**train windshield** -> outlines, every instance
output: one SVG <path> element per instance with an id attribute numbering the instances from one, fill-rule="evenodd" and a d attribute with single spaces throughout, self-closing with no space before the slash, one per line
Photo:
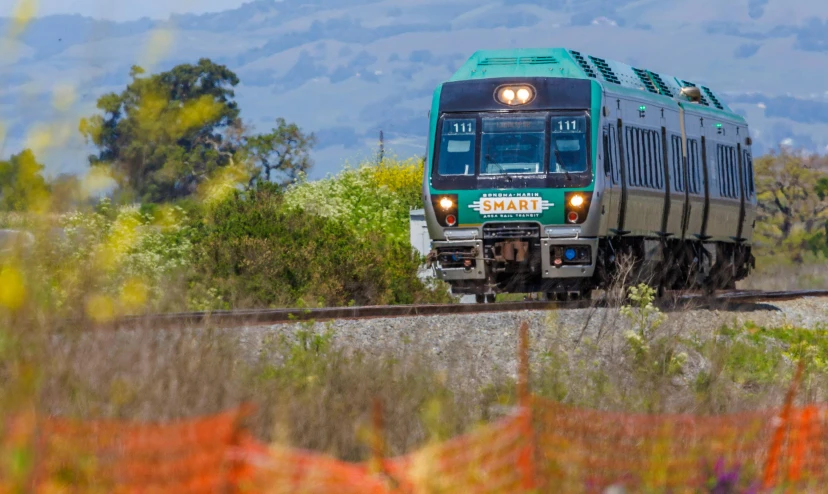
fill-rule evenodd
<path id="1" fill-rule="evenodd" d="M 585 127 L 585 117 L 551 117 L 550 122 L 551 138 L 550 173 L 578 173 L 587 171 L 587 161 Z"/>
<path id="2" fill-rule="evenodd" d="M 588 161 L 585 116 L 555 116 L 542 111 L 531 113 L 485 114 L 478 117 L 446 117 L 443 121 L 438 153 L 437 174 L 443 176 L 496 176 L 531 175 L 544 176 L 588 172 Z"/>
<path id="3" fill-rule="evenodd" d="M 544 172 L 545 131 L 546 123 L 544 116 L 522 117 L 482 117 L 480 175 L 503 174 L 535 174 Z"/>

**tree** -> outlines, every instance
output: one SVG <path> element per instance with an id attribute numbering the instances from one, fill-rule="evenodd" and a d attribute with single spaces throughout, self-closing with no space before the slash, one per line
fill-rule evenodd
<path id="1" fill-rule="evenodd" d="M 61 212 L 74 210 L 87 201 L 82 189 L 83 189 L 81 181 L 77 175 L 71 174 L 61 174 L 49 181 L 49 186 L 51 190 L 51 201 L 53 210 Z"/>
<path id="2" fill-rule="evenodd" d="M 42 174 L 44 166 L 36 160 L 34 153 L 28 148 L 17 154 L 11 156 L 9 160 L 0 162 L 0 210 L 21 212 L 28 211 L 44 211 L 48 208 L 50 193 L 49 188 Z"/>
<path id="3" fill-rule="evenodd" d="M 797 250 L 803 247 L 815 249 L 815 241 L 824 245 L 828 230 L 828 157 L 818 156 L 783 149 L 779 152 L 773 152 L 756 160 L 755 167 L 759 212 L 757 222 L 757 233 L 769 241 L 776 248 L 782 247 L 794 249 L 793 257 L 799 257 Z"/>
<path id="4" fill-rule="evenodd" d="M 251 178 L 250 185 L 252 186 L 258 181 L 273 181 L 275 175 L 280 185 L 286 185 L 294 181 L 302 173 L 306 173 L 313 166 L 308 152 L 316 142 L 315 134 L 305 135 L 297 125 L 292 123 L 288 124 L 283 118 L 277 118 L 277 127 L 272 129 L 270 133 L 253 136 L 247 139 L 245 147 L 256 171 Z"/>
<path id="5" fill-rule="evenodd" d="M 104 114 L 80 120 L 81 133 L 98 148 L 98 154 L 89 157 L 91 166 L 109 166 L 120 188 L 131 193 L 135 199 L 154 202 L 176 199 L 192 194 L 198 185 L 217 169 L 232 164 L 240 142 L 230 136 L 241 124 L 233 87 L 239 83 L 238 77 L 226 67 L 202 57 L 196 65 L 181 64 L 168 71 L 145 77 L 142 67 L 134 66 L 130 72 L 132 80 L 123 92 L 106 94 L 98 99 L 97 106 Z"/>

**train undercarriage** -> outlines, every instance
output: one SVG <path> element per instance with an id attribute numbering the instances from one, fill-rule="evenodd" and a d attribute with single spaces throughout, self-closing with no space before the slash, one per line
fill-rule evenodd
<path id="1" fill-rule="evenodd" d="M 615 237 L 604 239 L 541 237 L 538 232 L 522 225 L 514 225 L 509 228 L 484 232 L 484 239 L 461 242 L 437 242 L 429 257 L 429 264 L 438 266 L 438 277 L 450 283 L 454 294 L 474 294 L 478 303 L 493 302 L 498 293 L 545 293 L 549 300 L 589 299 L 594 289 L 608 290 L 613 287 L 634 285 L 642 282 L 657 288 L 660 295 L 666 290 L 702 290 L 709 292 L 719 289 L 733 289 L 737 281 L 746 278 L 756 264 L 749 245 L 635 237 L 627 238 Z"/>

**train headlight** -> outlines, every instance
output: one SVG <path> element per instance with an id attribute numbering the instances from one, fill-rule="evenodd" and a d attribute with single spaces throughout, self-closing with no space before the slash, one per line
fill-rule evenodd
<path id="1" fill-rule="evenodd" d="M 513 84 L 515 85 L 506 85 L 498 87 L 495 92 L 495 99 L 501 103 L 510 106 L 523 105 L 532 101 L 535 97 L 536 93 L 534 88 L 529 85 Z"/>
<path id="2" fill-rule="evenodd" d="M 565 192 L 564 213 L 566 223 L 573 224 L 581 224 L 586 220 L 589 211 L 592 198 L 592 191 L 586 191 L 576 192 Z"/>
<path id="3" fill-rule="evenodd" d="M 520 88 L 517 93 L 517 96 L 520 101 L 524 103 L 528 100 L 531 95 L 527 88 Z"/>
<path id="4" fill-rule="evenodd" d="M 458 194 L 445 194 L 443 195 L 435 195 L 431 196 L 431 202 L 436 220 L 441 227 L 457 227 L 459 225 Z"/>
<path id="5" fill-rule="evenodd" d="M 576 208 L 580 208 L 584 203 L 584 197 L 579 194 L 575 194 L 571 196 L 570 201 L 570 205 Z"/>

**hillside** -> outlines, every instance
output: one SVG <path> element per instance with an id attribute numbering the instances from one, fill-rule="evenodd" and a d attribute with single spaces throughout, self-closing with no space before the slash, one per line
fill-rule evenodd
<path id="1" fill-rule="evenodd" d="M 52 173 L 81 171 L 89 151 L 75 131 L 77 118 L 92 112 L 98 95 L 123 88 L 131 65 L 138 63 L 157 71 L 204 56 L 228 65 L 243 80 L 236 92 L 245 119 L 264 131 L 280 115 L 319 135 L 314 177 L 339 169 L 343 160 L 370 152 L 382 128 L 390 147 L 400 155 L 421 154 L 424 148 L 428 106 L 434 86 L 447 78 L 474 50 L 509 47 L 562 46 L 668 73 L 707 85 L 724 95 L 728 104 L 750 119 L 758 153 L 786 142 L 822 153 L 828 146 L 828 93 L 823 82 L 828 76 L 828 13 L 821 0 L 731 0 L 700 0 L 689 7 L 685 2 L 644 0 L 535 0 L 518 2 L 362 0 L 256 0 L 234 10 L 200 15 L 177 15 L 162 23 L 146 19 L 118 23 L 66 15 L 37 18 L 16 42 L 6 44 L 0 55 L 0 118 L 8 132 L 3 154 L 19 151 L 34 123 L 62 121 L 70 132 L 64 145 L 55 148 L 45 159 Z M 67 113 L 58 113 L 51 104 L 56 82 L 77 88 L 77 100 Z M 149 43 L 157 29 L 170 29 L 170 43 Z M 0 31 L 8 33 L 8 20 L 0 20 Z"/>

